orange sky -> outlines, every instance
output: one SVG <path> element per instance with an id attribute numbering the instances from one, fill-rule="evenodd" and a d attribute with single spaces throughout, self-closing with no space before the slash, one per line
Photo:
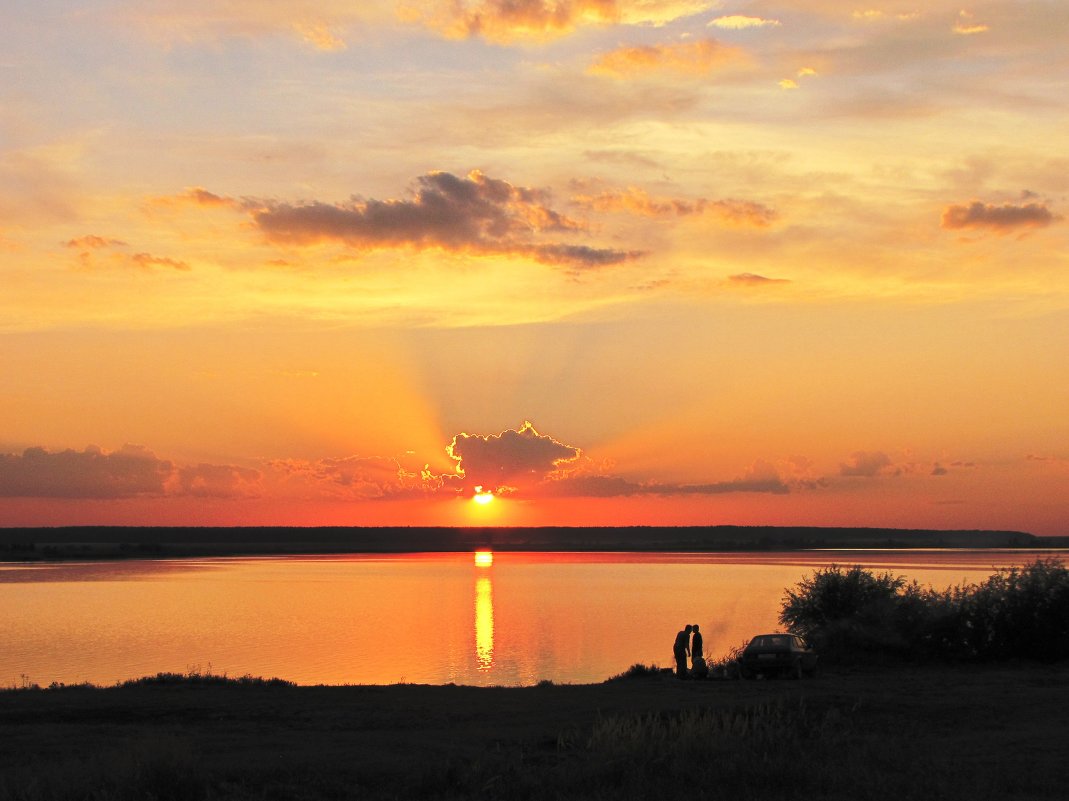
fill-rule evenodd
<path id="1" fill-rule="evenodd" d="M 321 2 L 52 2 L 5 8 L 0 42 L 0 524 L 804 524 L 1016 529 L 1069 535 L 1069 259 L 1065 4 L 1057 2 L 924 3 L 660 0 Z M 470 503 L 476 485 L 496 493 L 493 504 Z"/>

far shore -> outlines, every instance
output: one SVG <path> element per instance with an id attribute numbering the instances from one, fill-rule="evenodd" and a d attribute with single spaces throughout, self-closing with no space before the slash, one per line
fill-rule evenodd
<path id="1" fill-rule="evenodd" d="M 396 798 L 595 799 L 685 798 L 874 800 L 929 799 L 1063 799 L 1069 780 L 1063 737 L 1069 729 L 1069 666 L 1022 663 L 980 666 L 888 665 L 823 672 L 817 679 L 753 681 L 679 681 L 661 672 L 589 685 L 540 684 L 532 687 L 394 686 L 297 686 L 262 680 L 169 679 L 102 689 L 83 686 L 0 691 L 0 797 L 23 801 L 156 798 L 183 801 L 218 799 L 392 799 Z"/>
<path id="2" fill-rule="evenodd" d="M 984 530 L 930 530 L 875 528 L 704 526 L 682 527 L 467 527 L 103 527 L 0 528 L 0 561 L 13 561 L 348 553 L 461 552 L 479 550 L 545 552 L 568 551 L 601 552 L 760 552 L 823 549 L 907 549 L 940 548 L 1003 549 L 1060 549 L 1069 547 L 1069 537 L 1040 537 L 1025 532 Z"/>

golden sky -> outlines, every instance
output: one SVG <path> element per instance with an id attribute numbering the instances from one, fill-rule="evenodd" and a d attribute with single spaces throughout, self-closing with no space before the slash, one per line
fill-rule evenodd
<path id="1" fill-rule="evenodd" d="M 1069 534 L 1069 99 L 1068 3 L 1050 0 L 975 3 L 651 0 L 230 0 L 13 0 L 0 16 L 0 524 L 744 524 L 1010 528 L 1042 534 Z M 496 501 L 471 504 L 478 485 Z"/>

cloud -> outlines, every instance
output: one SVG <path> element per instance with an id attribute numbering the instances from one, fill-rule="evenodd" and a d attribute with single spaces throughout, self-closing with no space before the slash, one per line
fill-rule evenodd
<path id="1" fill-rule="evenodd" d="M 146 252 L 134 253 L 130 258 L 131 262 L 142 269 L 149 270 L 156 267 L 165 267 L 175 269 L 181 271 L 188 271 L 192 269 L 188 263 L 165 257 L 158 257 Z"/>
<path id="2" fill-rule="evenodd" d="M 959 11 L 957 20 L 952 28 L 953 33 L 960 35 L 973 35 L 985 32 L 989 30 L 989 26 L 985 24 L 980 24 L 973 22 L 973 14 L 966 10 Z"/>
<path id="3" fill-rule="evenodd" d="M 107 238 L 91 234 L 69 240 L 63 244 L 69 248 L 83 250 L 94 250 L 112 247 L 125 247 L 127 243 L 122 240 Z"/>
<path id="4" fill-rule="evenodd" d="M 277 460 L 269 463 L 270 469 L 282 476 L 291 491 L 301 489 L 314 495 L 355 501 L 390 500 L 424 496 L 441 488 L 442 480 L 425 469 L 421 471 L 406 470 L 395 457 L 351 456 L 339 458 L 327 458 L 315 461 L 293 460 Z"/>
<path id="5" fill-rule="evenodd" d="M 974 201 L 967 205 L 951 205 L 946 207 L 943 213 L 941 224 L 944 229 L 984 229 L 1000 233 L 1006 233 L 1014 230 L 1045 227 L 1062 218 L 1054 215 L 1044 202 L 1031 202 L 1019 205 L 1007 203 L 1000 206 Z"/>
<path id="6" fill-rule="evenodd" d="M 184 495 L 200 498 L 223 498 L 256 497 L 260 495 L 260 471 L 231 465 L 217 465 L 201 463 L 197 465 L 178 468 L 168 486 L 168 490 L 173 494 Z"/>
<path id="7" fill-rule="evenodd" d="M 645 190 L 633 187 L 622 190 L 608 190 L 595 194 L 581 194 L 571 197 L 572 203 L 599 211 L 623 211 L 647 217 L 663 217 L 713 214 L 733 224 L 765 227 L 775 220 L 777 215 L 774 209 L 756 202 L 734 199 L 709 200 L 704 198 L 693 200 L 651 197 Z"/>
<path id="8" fill-rule="evenodd" d="M 84 499 L 114 499 L 184 495 L 219 498 L 242 497 L 258 494 L 259 471 L 228 465 L 199 464 L 195 466 L 179 467 L 169 460 L 159 458 L 151 451 L 141 446 L 128 444 L 116 451 L 107 452 L 96 446 L 89 446 L 82 451 L 70 449 L 53 453 L 39 447 L 26 449 L 22 454 L 0 454 L 0 497 L 30 497 Z"/>
<path id="9" fill-rule="evenodd" d="M 937 462 L 932 466 L 931 473 L 932 476 L 944 476 L 949 474 L 949 470 Z"/>
<path id="10" fill-rule="evenodd" d="M 731 30 L 739 30 L 751 28 L 776 27 L 781 25 L 780 20 L 740 15 L 729 15 L 719 17 L 708 23 L 708 27 L 714 27 Z"/>
<path id="11" fill-rule="evenodd" d="M 180 4 L 167 0 L 144 0 L 130 3 L 126 16 L 163 39 L 183 41 L 227 37 L 255 37 L 289 35 L 319 50 L 331 51 L 343 48 L 348 31 L 362 31 L 400 23 L 428 28 L 447 38 L 479 37 L 498 43 L 531 41 L 542 42 L 571 34 L 578 29 L 616 24 L 660 26 L 693 14 L 707 12 L 717 4 L 714 0 L 358 0 L 319 0 L 313 4 L 279 0 L 184 0 Z"/>
<path id="12" fill-rule="evenodd" d="M 35 497 L 108 499 L 163 494 L 165 483 L 175 469 L 171 462 L 157 458 L 151 451 L 137 445 L 125 445 L 120 450 L 109 453 L 91 445 L 83 451 L 68 450 L 51 453 L 42 448 L 28 448 L 21 455 L 0 453 L 0 497 Z"/>
<path id="13" fill-rule="evenodd" d="M 682 483 L 636 482 L 615 475 L 587 474 L 566 475 L 543 483 L 539 489 L 542 494 L 555 497 L 595 497 L 644 496 L 716 495 L 741 492 L 748 493 L 789 494 L 791 488 L 780 476 L 774 466 L 762 460 L 758 460 L 742 476 L 730 481 L 703 483 Z"/>
<path id="14" fill-rule="evenodd" d="M 347 48 L 346 42 L 333 30 L 325 23 L 304 21 L 294 23 L 293 28 L 303 41 L 322 51 L 338 51 Z"/>
<path id="15" fill-rule="evenodd" d="M 454 0 L 448 3 L 437 0 L 409 0 L 401 5 L 403 18 L 424 24 L 454 38 L 477 36 L 496 42 L 510 42 L 520 40 L 545 40 L 565 35 L 583 27 L 621 23 L 632 25 L 663 25 L 683 17 L 707 11 L 717 4 L 708 0 Z"/>
<path id="16" fill-rule="evenodd" d="M 560 442 L 550 436 L 540 434 L 528 420 L 518 429 L 508 429 L 498 434 L 486 435 L 458 433 L 446 449 L 447 454 L 457 462 L 456 472 L 467 485 L 491 488 L 511 487 L 528 488 L 559 475 L 575 466 L 581 455 L 580 449 Z"/>
<path id="17" fill-rule="evenodd" d="M 661 72 L 686 75 L 704 75 L 726 66 L 739 63 L 745 60 L 744 53 L 740 48 L 723 44 L 711 38 L 697 41 L 658 45 L 622 47 L 601 55 L 587 70 L 589 74 L 621 79 Z"/>
<path id="18" fill-rule="evenodd" d="M 532 240 L 545 234 L 570 235 L 584 231 L 585 226 L 548 207 L 549 193 L 544 190 L 519 187 L 474 171 L 462 178 L 447 172 L 435 172 L 419 177 L 410 198 L 389 200 L 355 199 L 345 204 L 312 203 L 294 204 L 268 202 L 251 212 L 255 224 L 272 242 L 305 245 L 323 241 L 338 241 L 356 249 L 413 248 L 419 250 L 432 248 L 471 253 L 524 255 L 547 264 L 566 264 L 578 267 L 596 267 L 637 258 L 638 252 Z"/>
<path id="19" fill-rule="evenodd" d="M 840 464 L 840 475 L 855 477 L 873 477 L 893 470 L 893 462 L 887 454 L 878 451 L 874 452 L 858 451 L 853 453 L 848 461 Z"/>
<path id="20" fill-rule="evenodd" d="M 750 273 L 742 273 L 728 276 L 728 280 L 736 285 L 755 287 L 790 283 L 789 279 L 770 278 L 758 274 Z"/>

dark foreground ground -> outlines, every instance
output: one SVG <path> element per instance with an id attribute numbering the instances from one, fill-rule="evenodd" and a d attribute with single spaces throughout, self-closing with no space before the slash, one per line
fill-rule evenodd
<path id="1" fill-rule="evenodd" d="M 1069 665 L 974 668 L 891 668 L 825 674 L 812 680 L 678 682 L 665 676 L 624 679 L 597 685 L 478 688 L 445 686 L 305 687 L 196 683 L 99 689 L 81 687 L 0 692 L 0 799 L 390 799 L 394 798 L 581 799 L 697 798 L 720 799 L 1063 799 L 1069 796 Z"/>

